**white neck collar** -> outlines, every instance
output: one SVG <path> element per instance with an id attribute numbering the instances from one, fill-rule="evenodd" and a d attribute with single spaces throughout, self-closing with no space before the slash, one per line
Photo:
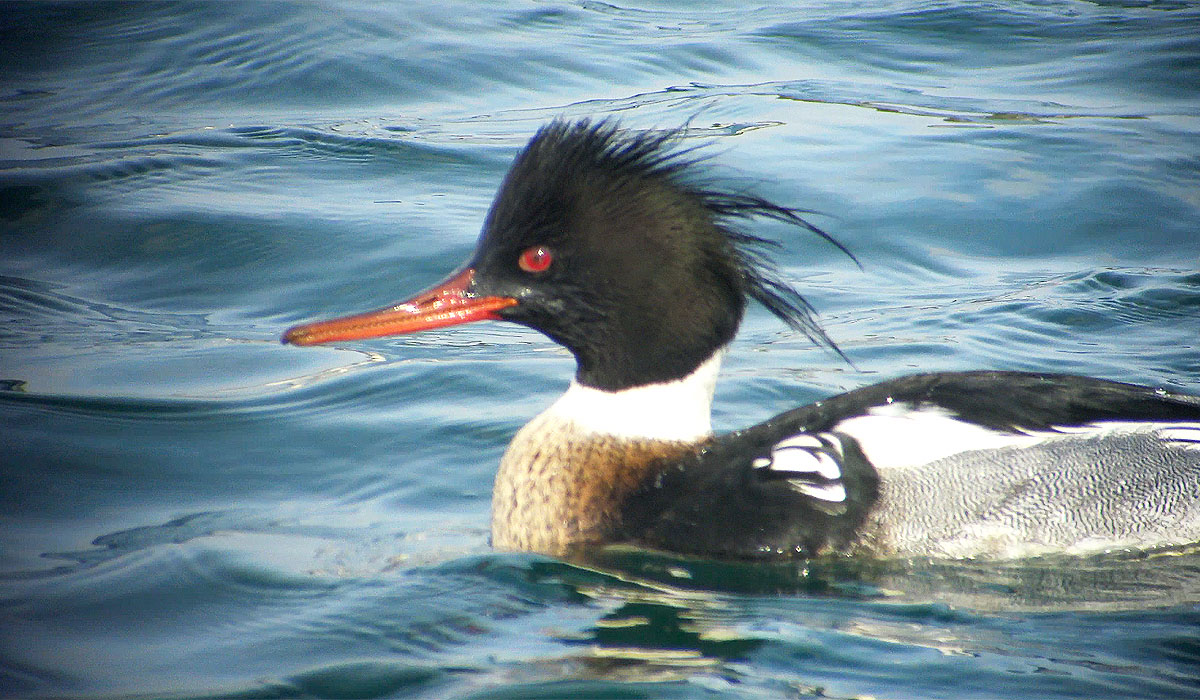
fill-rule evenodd
<path id="1" fill-rule="evenodd" d="M 573 379 L 569 389 L 542 415 L 572 422 L 584 431 L 627 438 L 695 442 L 711 435 L 711 406 L 717 377 L 724 349 L 716 352 L 689 375 L 681 379 L 610 392 L 582 385 Z"/>

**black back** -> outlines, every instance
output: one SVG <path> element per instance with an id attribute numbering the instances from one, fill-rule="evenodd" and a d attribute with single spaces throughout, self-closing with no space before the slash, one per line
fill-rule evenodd
<path id="1" fill-rule="evenodd" d="M 828 430 L 841 420 L 866 413 L 871 407 L 899 403 L 909 404 L 916 408 L 938 407 L 961 419 L 989 428 L 1004 431 L 1043 431 L 1104 421 L 1200 421 L 1200 398 L 1143 386 L 1073 375 L 1001 371 L 975 371 L 913 375 L 866 387 L 784 413 L 763 424 L 775 426 L 782 432 L 816 432 Z"/>

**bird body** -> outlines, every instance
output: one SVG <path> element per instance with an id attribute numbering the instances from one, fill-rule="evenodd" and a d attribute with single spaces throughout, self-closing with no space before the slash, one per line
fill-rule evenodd
<path id="1" fill-rule="evenodd" d="M 518 156 L 496 196 L 472 259 L 445 282 L 387 310 L 291 328 L 284 341 L 301 345 L 376 337 L 483 320 L 506 320 L 536 329 L 573 352 L 578 370 L 566 394 L 517 433 L 502 459 L 493 492 L 492 541 L 497 548 L 565 554 L 574 548 L 619 543 L 710 557 L 750 559 L 861 553 L 879 556 L 1014 557 L 1053 552 L 1081 553 L 1116 548 L 1151 548 L 1200 542 L 1200 398 L 1158 389 L 1070 375 L 989 371 L 922 374 L 895 379 L 794 409 L 750 428 L 720 435 L 710 432 L 711 402 L 720 362 L 750 300 L 761 303 L 786 324 L 840 354 L 803 298 L 775 272 L 768 255 L 772 243 L 743 230 L 746 219 L 766 217 L 796 225 L 849 252 L 790 208 L 708 184 L 692 151 L 678 148 L 672 133 L 624 132 L 613 123 L 556 122 L 542 128 Z"/>

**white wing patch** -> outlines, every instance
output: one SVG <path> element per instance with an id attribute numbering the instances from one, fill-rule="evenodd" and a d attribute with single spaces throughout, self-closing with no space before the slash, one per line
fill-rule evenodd
<path id="1" fill-rule="evenodd" d="M 1043 440 L 1044 436 L 998 431 L 959 419 L 947 410 L 935 407 L 914 408 L 909 404 L 897 403 L 871 408 L 867 414 L 845 420 L 835 425 L 835 430 L 849 435 L 855 439 L 870 462 L 879 470 L 911 468 L 930 463 L 968 450 L 997 449 L 1009 447 L 1027 447 Z"/>
<path id="2" fill-rule="evenodd" d="M 794 483 L 794 487 L 801 492 L 820 500 L 833 503 L 840 503 L 845 501 L 847 497 L 844 485 L 840 482 L 836 482 L 829 484 L 820 486 L 800 482 L 802 483 Z"/>
<path id="3" fill-rule="evenodd" d="M 1172 446 L 1200 450 L 1200 423 L 1139 422 L 1135 421 L 1105 421 L 1076 426 L 1055 426 L 1052 430 L 1019 432 L 996 430 L 958 418 L 948 410 L 937 407 L 913 408 L 910 404 L 898 403 L 871 408 L 867 414 L 842 421 L 833 428 L 855 439 L 867 458 L 878 471 L 917 467 L 967 451 L 1030 447 L 1048 440 L 1068 438 L 1091 438 L 1116 433 L 1151 433 Z"/>
<path id="4" fill-rule="evenodd" d="M 820 435 L 800 434 L 781 441 L 773 446 L 769 457 L 759 457 L 752 462 L 753 468 L 768 470 L 776 477 L 786 479 L 790 486 L 800 492 L 822 501 L 833 503 L 843 503 L 847 497 L 840 464 L 842 453 L 840 442 L 836 436 L 825 434 Z"/>
<path id="5" fill-rule="evenodd" d="M 1187 448 L 1200 450 L 1200 424 L 1170 424 L 1158 428 L 1158 435 L 1162 440 L 1180 444 Z"/>

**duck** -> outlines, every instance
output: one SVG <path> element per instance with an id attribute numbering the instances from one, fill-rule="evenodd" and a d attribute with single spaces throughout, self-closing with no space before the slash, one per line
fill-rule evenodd
<path id="1" fill-rule="evenodd" d="M 775 241 L 751 233 L 750 223 L 765 217 L 791 225 L 854 257 L 842 244 L 804 218 L 808 213 L 714 181 L 704 166 L 709 156 L 683 144 L 680 130 L 630 130 L 611 120 L 556 120 L 540 128 L 514 159 L 489 210 L 472 257 L 444 281 L 386 309 L 291 327 L 282 342 L 298 346 L 351 342 L 487 320 L 515 323 L 540 332 L 575 356 L 576 372 L 564 394 L 516 433 L 500 461 L 492 497 L 491 544 L 495 549 L 563 556 L 586 548 L 625 546 L 712 559 L 747 560 L 808 558 L 830 555 L 893 557 L 1003 558 L 1181 547 L 1200 542 L 1200 398 L 1166 389 L 1067 374 L 987 370 L 926 373 L 892 379 L 788 410 L 752 427 L 714 435 L 710 412 L 718 370 L 751 300 L 815 343 L 846 357 L 821 326 L 814 309 L 770 261 Z"/>

